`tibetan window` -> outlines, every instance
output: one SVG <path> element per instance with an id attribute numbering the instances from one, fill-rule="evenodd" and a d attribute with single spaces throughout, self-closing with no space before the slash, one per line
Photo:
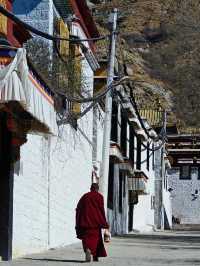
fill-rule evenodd
<path id="1" fill-rule="evenodd" d="M 191 178 L 191 167 L 188 165 L 182 165 L 180 168 L 180 179 L 183 180 L 190 180 Z"/>

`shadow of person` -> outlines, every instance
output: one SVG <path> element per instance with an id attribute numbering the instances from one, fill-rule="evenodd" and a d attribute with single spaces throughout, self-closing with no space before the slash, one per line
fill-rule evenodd
<path id="1" fill-rule="evenodd" d="M 27 257 L 22 259 L 29 260 L 37 261 L 41 261 L 52 262 L 50 261 L 54 262 L 58 262 L 71 263 L 85 263 L 85 260 L 64 260 L 60 259 L 44 258 L 29 258 Z"/>

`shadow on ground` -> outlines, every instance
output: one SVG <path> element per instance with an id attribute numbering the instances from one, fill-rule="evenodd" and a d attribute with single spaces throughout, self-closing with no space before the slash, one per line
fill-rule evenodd
<path id="1" fill-rule="evenodd" d="M 134 234 L 127 234 L 129 235 L 117 236 L 119 238 L 124 238 L 136 240 L 150 240 L 148 241 L 156 240 L 161 241 L 178 242 L 197 243 L 199 244 L 200 242 L 200 235 L 196 236 L 180 235 L 152 235 Z"/>
<path id="2" fill-rule="evenodd" d="M 58 262 L 73 263 L 85 263 L 85 261 L 81 260 L 63 260 L 57 259 L 43 258 L 24 258 L 24 260 L 40 261 L 53 262 Z"/>

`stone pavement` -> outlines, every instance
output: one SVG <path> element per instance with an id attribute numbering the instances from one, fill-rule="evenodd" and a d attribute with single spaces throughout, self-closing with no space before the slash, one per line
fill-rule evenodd
<path id="1" fill-rule="evenodd" d="M 112 242 L 106 246 L 109 254 L 108 258 L 102 258 L 99 262 L 85 263 L 85 265 L 97 265 L 101 266 L 105 265 L 112 266 L 170 266 L 195 266 L 200 266 L 200 232 L 193 233 L 187 232 L 158 232 L 151 234 L 131 234 L 127 236 L 112 238 Z M 33 255 L 30 255 L 22 259 L 11 261 L 13 262 L 0 262 L 0 266 L 67 266 L 82 265 L 84 262 L 84 255 L 80 244 L 78 244 L 55 250 L 51 250 L 45 253 Z"/>

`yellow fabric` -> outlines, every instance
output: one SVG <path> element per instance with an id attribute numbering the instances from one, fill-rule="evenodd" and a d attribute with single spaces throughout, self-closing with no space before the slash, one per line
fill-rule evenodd
<path id="1" fill-rule="evenodd" d="M 72 64 L 71 68 L 72 68 L 71 74 L 71 78 L 69 78 L 69 82 L 71 91 L 74 96 L 81 92 L 81 83 L 82 83 L 81 79 L 82 75 L 81 70 L 82 72 L 81 61 L 81 54 L 79 45 L 70 44 L 70 50 L 69 54 Z M 79 103 L 73 103 L 71 107 L 71 111 L 75 114 L 78 115 L 81 111 L 81 104 Z"/>
<path id="2" fill-rule="evenodd" d="M 59 19 L 58 22 L 58 31 L 59 35 L 63 38 L 69 39 L 69 31 L 67 26 L 62 19 Z M 60 47 L 59 47 L 61 55 L 64 57 L 68 57 L 69 53 L 69 42 L 67 41 L 60 41 Z"/>
<path id="3" fill-rule="evenodd" d="M 7 17 L 1 14 L 0 15 L 0 33 L 6 36 L 7 36 Z M 0 4 L 5 8 L 6 8 L 6 0 L 0 0 Z"/>

